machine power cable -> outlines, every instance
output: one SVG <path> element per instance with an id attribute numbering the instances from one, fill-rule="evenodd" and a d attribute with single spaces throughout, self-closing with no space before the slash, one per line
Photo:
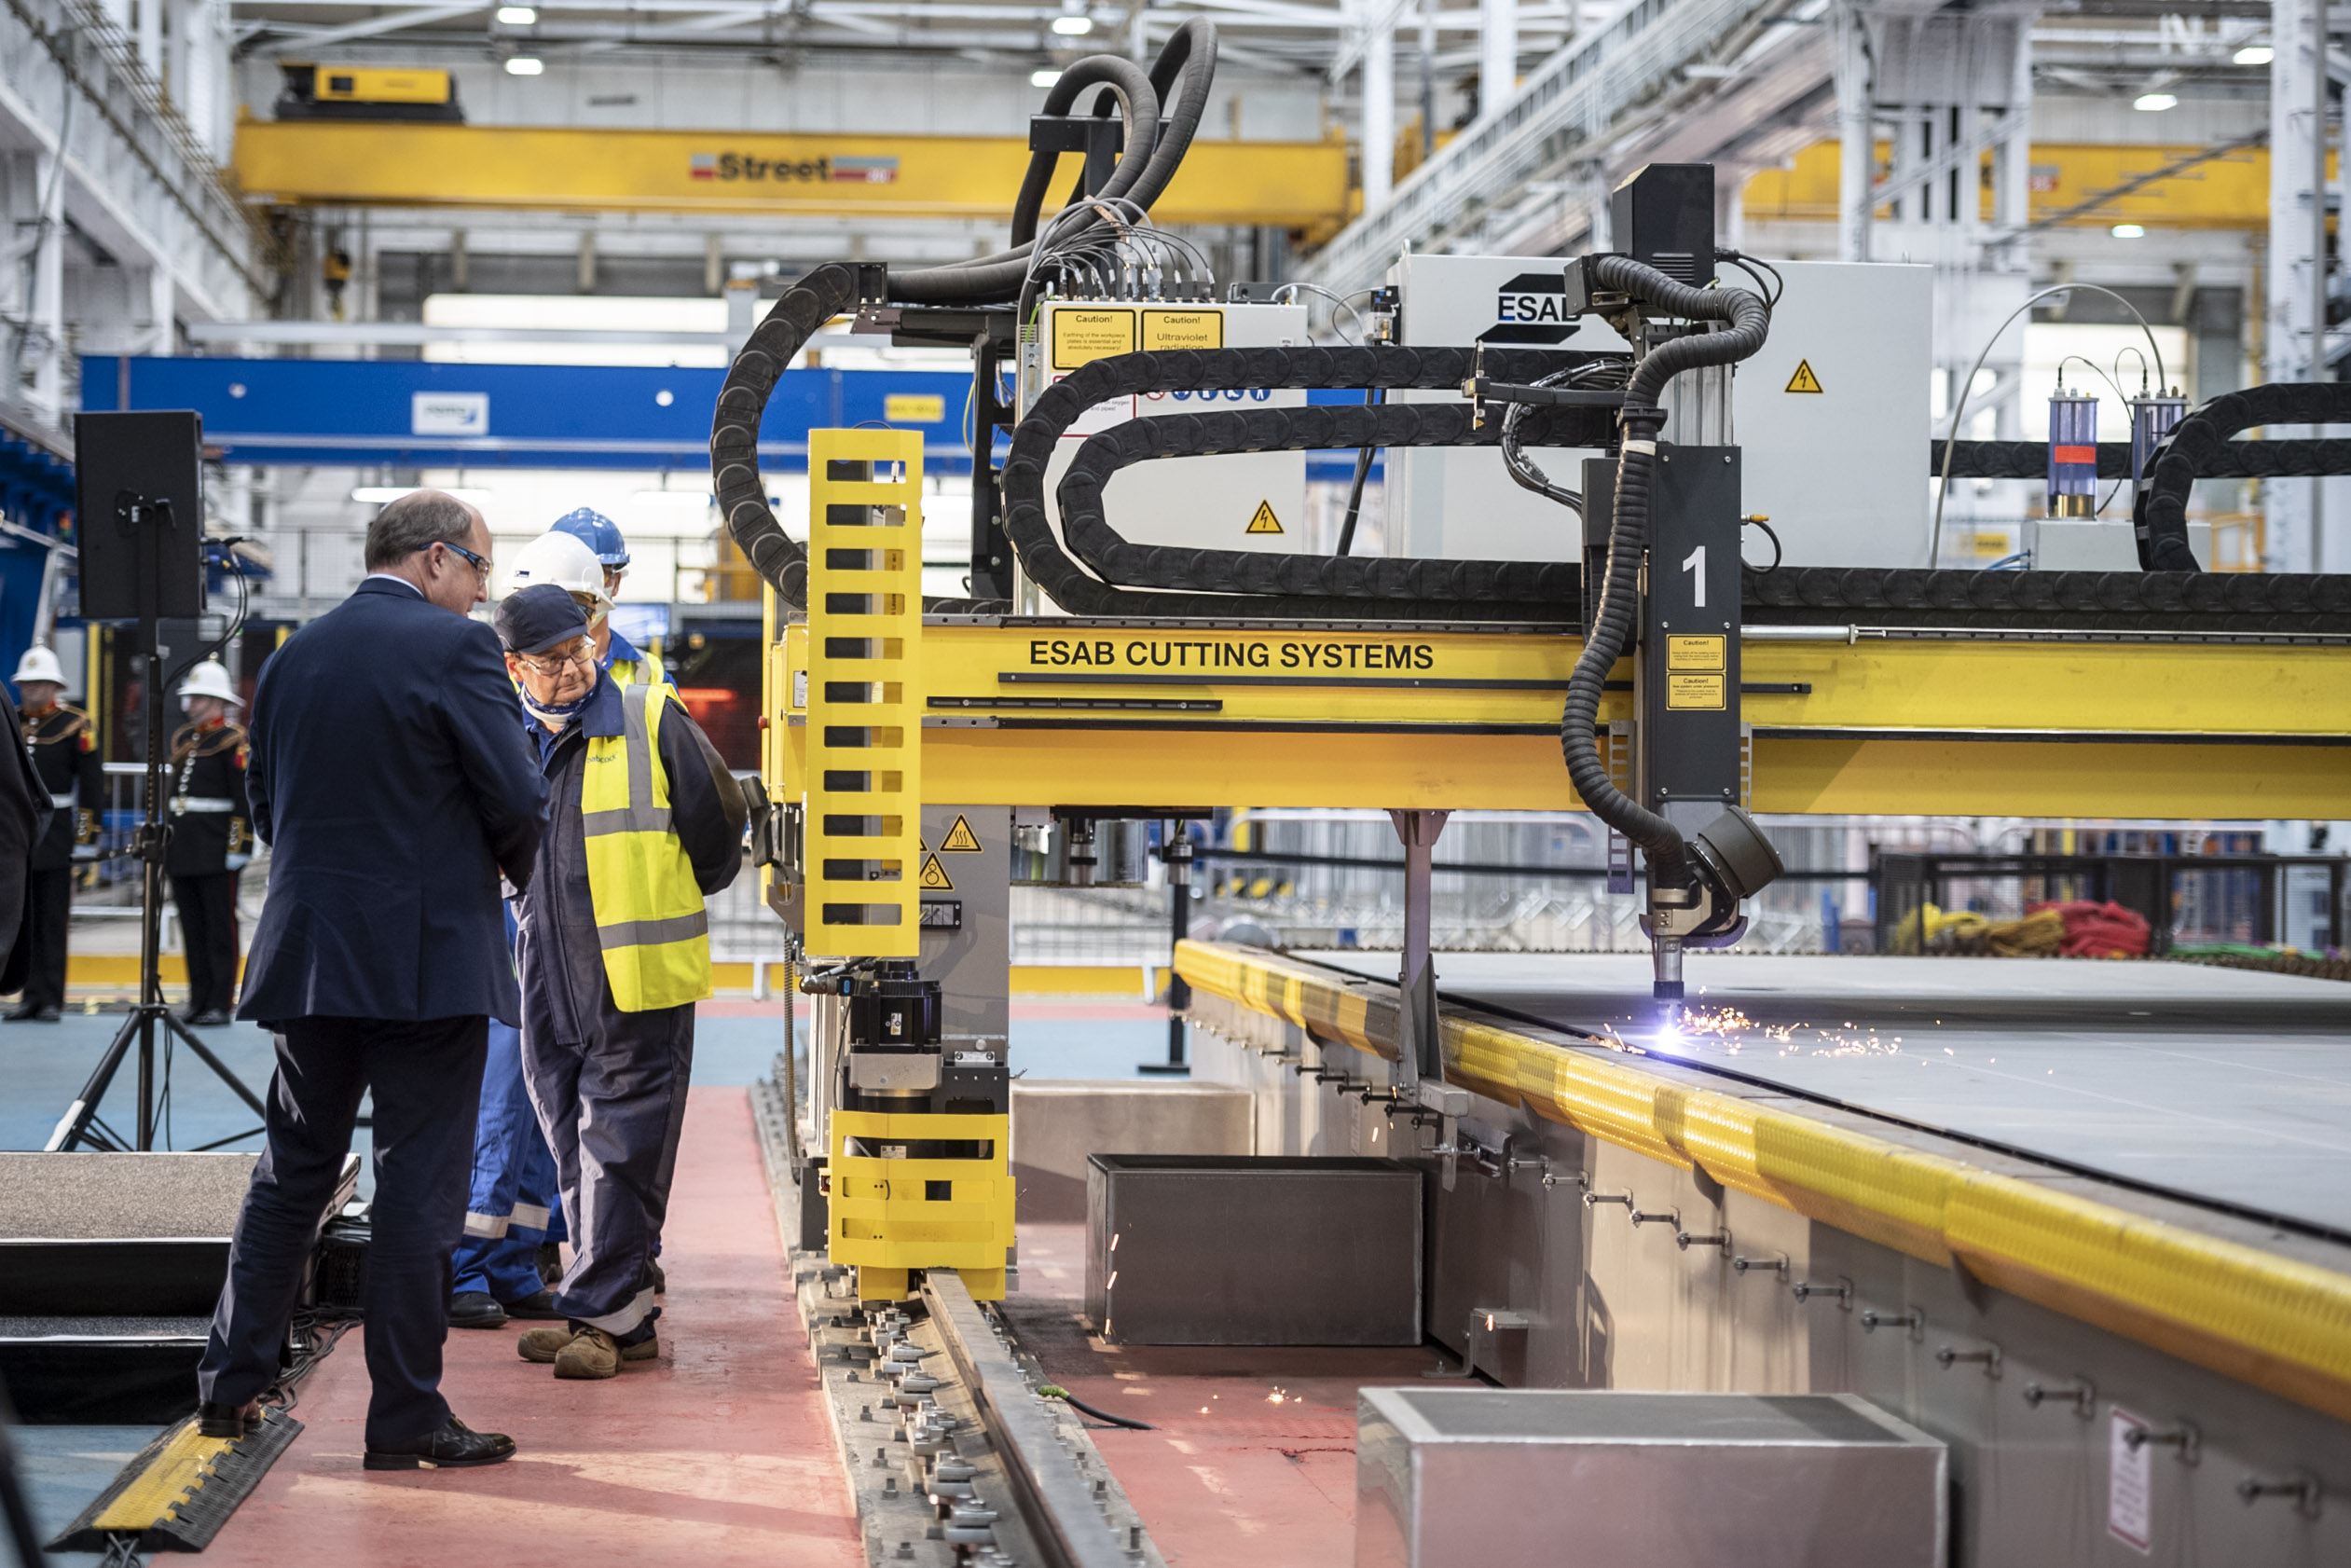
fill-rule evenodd
<path id="1" fill-rule="evenodd" d="M 1094 361 L 1044 392 L 1017 429 L 1002 471 L 1007 534 L 1029 576 L 1065 610 L 1081 614 L 1283 619 L 1413 619 L 1570 623 L 1580 610 L 1581 571 L 1574 562 L 1433 560 L 1283 554 L 1140 544 L 1120 536 L 1104 514 L 1103 488 L 1121 469 L 1141 461 L 1243 451 L 1493 445 L 1503 438 L 1500 420 L 1480 420 L 1470 404 L 1391 403 L 1153 416 L 1123 422 L 1085 441 L 1057 488 L 1066 554 L 1046 517 L 1044 476 L 1064 433 L 1090 408 L 1107 399 L 1154 392 L 1233 389 L 1438 389 L 1458 387 L 1474 370 L 1476 351 L 1463 348 L 1296 347 L 1140 352 Z M 1614 439 L 1610 409 L 1562 406 L 1530 415 L 1529 436 L 1545 446 L 1605 447 Z M 1482 372 L 1503 379 L 1530 379 L 1610 359 L 1583 351 L 1487 347 Z M 1129 593 L 1114 584 L 1165 591 Z"/>
<path id="2" fill-rule="evenodd" d="M 1033 151 L 1013 217 L 1014 247 L 991 255 L 933 268 L 882 274 L 877 298 L 860 298 L 859 268 L 836 263 L 818 268 L 783 293 L 732 363 L 715 406 L 710 447 L 715 493 L 729 533 L 763 579 L 792 608 L 805 605 L 805 549 L 788 536 L 769 507 L 759 466 L 758 441 L 761 420 L 776 386 L 809 337 L 828 322 L 867 302 L 980 306 L 1015 301 L 1029 279 L 1038 219 L 1060 153 Z M 1049 89 L 1043 113 L 1066 115 L 1088 89 L 1102 89 L 1125 117 L 1126 146 L 1101 197 L 1119 199 L 1146 213 L 1173 178 L 1205 111 L 1216 68 L 1217 34 L 1213 23 L 1196 17 L 1177 27 L 1146 75 L 1117 56 L 1093 56 L 1073 63 Z M 1102 220 L 1092 214 L 1070 226 L 1067 239 Z"/>
<path id="3" fill-rule="evenodd" d="M 1688 849 L 1679 827 L 1615 787 L 1597 742 L 1597 713 L 1610 672 L 1631 640 L 1637 611 L 1639 575 L 1647 545 L 1649 500 L 1658 437 L 1667 417 L 1660 404 L 1667 382 L 1684 370 L 1732 364 L 1752 356 L 1765 342 L 1769 320 L 1764 300 L 1742 290 L 1700 290 L 1679 282 L 1660 271 L 1623 256 L 1602 255 L 1589 262 L 1596 282 L 1641 300 L 1654 309 L 1697 322 L 1727 322 L 1727 330 L 1692 333 L 1657 345 L 1639 363 L 1627 387 L 1607 550 L 1590 631 L 1573 669 L 1560 722 L 1560 743 L 1572 782 L 1584 805 L 1645 851 L 1658 882 L 1678 882 Z"/>

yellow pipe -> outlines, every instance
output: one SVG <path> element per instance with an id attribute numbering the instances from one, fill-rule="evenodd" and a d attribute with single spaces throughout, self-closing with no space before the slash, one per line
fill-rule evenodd
<path id="1" fill-rule="evenodd" d="M 2342 1419 L 2351 1419 L 2351 1276 L 2155 1219 L 2094 1199 L 1914 1149 L 1842 1126 L 1677 1080 L 1600 1048 L 1568 1049 L 1468 1018 L 1441 1020 L 1448 1078 L 1480 1093 L 1672 1165 L 1700 1168 L 1724 1185 L 1944 1268 L 1956 1261 L 1990 1285 Z M 1249 949 L 1185 941 L 1176 950 L 1176 973 L 1195 987 L 1375 1054 L 1394 1055 L 1394 990 Z"/>

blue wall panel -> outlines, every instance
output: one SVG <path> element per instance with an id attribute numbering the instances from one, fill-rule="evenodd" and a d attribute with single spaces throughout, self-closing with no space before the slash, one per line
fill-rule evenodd
<path id="1" fill-rule="evenodd" d="M 724 374 L 718 369 L 469 364 L 405 361 L 89 357 L 83 362 L 85 408 L 194 408 L 202 415 L 207 446 L 228 462 L 424 466 L 660 469 L 707 472 L 710 418 Z M 942 372 L 809 369 L 786 372 L 770 401 L 762 426 L 762 471 L 804 470 L 807 430 L 884 420 L 889 397 L 908 395 L 938 399 L 939 420 L 894 421 L 925 433 L 927 466 L 933 472 L 968 473 L 961 422 L 970 378 Z M 479 433 L 420 433 L 418 400 L 449 395 L 487 398 L 487 413 Z"/>

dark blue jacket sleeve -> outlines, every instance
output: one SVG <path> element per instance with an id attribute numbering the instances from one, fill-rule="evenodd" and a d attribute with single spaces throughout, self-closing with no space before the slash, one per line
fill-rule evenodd
<path id="1" fill-rule="evenodd" d="M 700 890 L 707 896 L 728 887 L 741 871 L 746 806 L 736 779 L 681 701 L 671 695 L 658 732 L 658 746 L 670 793 L 672 823 L 692 863 Z"/>
<path id="2" fill-rule="evenodd" d="M 516 719 L 516 701 L 494 634 L 488 626 L 468 620 L 442 673 L 437 700 L 458 763 L 473 791 L 486 837 L 499 868 L 516 889 L 527 887 L 545 821 L 547 787 Z"/>

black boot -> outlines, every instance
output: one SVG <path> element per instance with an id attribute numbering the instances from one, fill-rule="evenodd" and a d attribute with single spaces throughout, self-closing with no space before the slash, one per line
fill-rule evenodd
<path id="1" fill-rule="evenodd" d="M 448 1312 L 448 1322 L 452 1327 L 490 1329 L 504 1327 L 507 1315 L 489 1292 L 463 1291 L 452 1295 Z"/>
<path id="2" fill-rule="evenodd" d="M 240 1406 L 199 1402 L 197 1411 L 199 1436 L 210 1437 L 241 1438 L 261 1424 L 263 1418 L 257 1399 Z"/>
<path id="3" fill-rule="evenodd" d="M 516 1453 L 516 1443 L 505 1435 L 473 1432 L 453 1415 L 442 1428 L 418 1438 L 381 1447 L 370 1444 L 364 1454 L 364 1468 L 370 1471 L 469 1467 L 504 1462 Z"/>

